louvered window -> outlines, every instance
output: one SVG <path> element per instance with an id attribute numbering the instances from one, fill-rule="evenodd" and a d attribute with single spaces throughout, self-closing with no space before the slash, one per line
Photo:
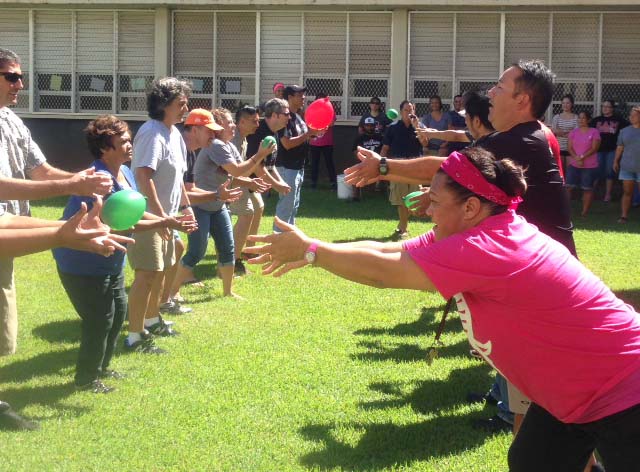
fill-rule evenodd
<path id="1" fill-rule="evenodd" d="M 23 81 L 24 88 L 18 96 L 18 105 L 14 108 L 18 111 L 27 111 L 29 108 L 29 96 L 30 92 L 29 73 L 30 56 L 29 55 L 29 10 L 0 10 L 0 30 L 2 34 L 1 46 L 15 52 L 20 57 L 21 63 L 21 70 L 25 77 Z"/>

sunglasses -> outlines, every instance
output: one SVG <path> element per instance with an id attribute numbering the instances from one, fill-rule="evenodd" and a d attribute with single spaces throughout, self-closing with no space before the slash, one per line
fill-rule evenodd
<path id="1" fill-rule="evenodd" d="M 4 76 L 4 77 L 8 82 L 12 83 L 16 83 L 19 81 L 24 79 L 24 74 L 20 74 L 15 72 L 0 72 L 0 75 Z"/>

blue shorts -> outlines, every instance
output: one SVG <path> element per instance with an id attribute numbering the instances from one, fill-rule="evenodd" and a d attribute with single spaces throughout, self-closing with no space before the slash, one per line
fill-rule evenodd
<path id="1" fill-rule="evenodd" d="M 619 175 L 619 180 L 624 181 L 635 181 L 640 183 L 640 173 L 636 172 L 632 172 L 623 170 L 620 170 Z"/>
<path id="2" fill-rule="evenodd" d="M 579 187 L 583 190 L 593 190 L 594 181 L 599 177 L 599 168 L 579 168 L 572 165 L 567 166 L 566 179 L 568 187 L 575 188 Z"/>

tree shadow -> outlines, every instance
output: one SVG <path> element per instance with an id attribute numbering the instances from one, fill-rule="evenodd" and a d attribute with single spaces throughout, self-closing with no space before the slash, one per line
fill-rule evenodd
<path id="1" fill-rule="evenodd" d="M 32 330 L 32 334 L 38 338 L 53 343 L 79 343 L 81 336 L 81 320 L 77 318 L 70 319 L 58 320 L 37 326 Z"/>

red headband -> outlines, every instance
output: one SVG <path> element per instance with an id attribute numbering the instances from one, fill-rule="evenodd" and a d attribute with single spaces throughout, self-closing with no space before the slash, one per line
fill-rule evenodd
<path id="1" fill-rule="evenodd" d="M 476 194 L 485 198 L 490 201 L 500 205 L 507 206 L 511 209 L 516 209 L 519 203 L 523 201 L 521 197 L 510 197 L 505 192 L 489 182 L 484 178 L 480 172 L 468 159 L 464 154 L 455 151 L 441 164 L 441 169 L 450 177 L 459 184 Z"/>

